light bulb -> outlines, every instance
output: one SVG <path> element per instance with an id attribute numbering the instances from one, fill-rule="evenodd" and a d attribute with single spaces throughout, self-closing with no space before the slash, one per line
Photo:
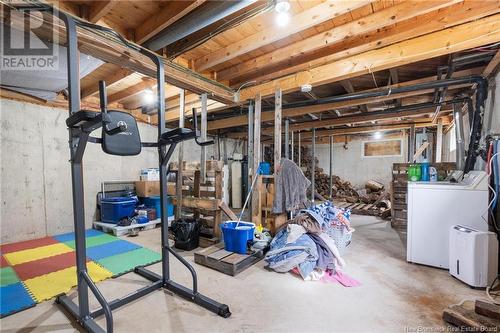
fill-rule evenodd
<path id="1" fill-rule="evenodd" d="M 289 4 L 288 0 L 278 0 L 275 6 L 276 11 L 279 13 L 285 13 L 289 11 L 291 6 L 290 7 L 290 2 Z"/>
<path id="2" fill-rule="evenodd" d="M 278 26 L 283 27 L 287 25 L 290 20 L 289 14 L 285 12 L 281 12 L 283 13 L 278 13 L 276 17 L 276 22 Z"/>
<path id="3" fill-rule="evenodd" d="M 150 104 L 154 102 L 154 99 L 155 97 L 153 93 L 150 89 L 145 89 L 144 92 L 144 101 L 148 104 Z"/>
<path id="4" fill-rule="evenodd" d="M 376 139 L 381 139 L 382 137 L 382 133 L 378 131 L 376 132 L 375 132 L 373 136 L 375 140 Z"/>

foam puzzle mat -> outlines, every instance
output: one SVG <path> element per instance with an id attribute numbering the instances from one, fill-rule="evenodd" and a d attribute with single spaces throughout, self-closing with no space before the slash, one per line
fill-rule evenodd
<path id="1" fill-rule="evenodd" d="M 74 233 L 67 233 L 62 235 L 8 244 L 0 244 L 0 318 L 4 317 L 34 306 L 38 303 L 51 299 L 60 294 L 69 292 L 76 284 L 75 248 Z M 161 260 L 160 254 L 141 246 L 93 229 L 86 230 L 87 269 L 94 282 L 98 282 L 130 272 L 137 266 L 144 266 L 155 263 Z"/>

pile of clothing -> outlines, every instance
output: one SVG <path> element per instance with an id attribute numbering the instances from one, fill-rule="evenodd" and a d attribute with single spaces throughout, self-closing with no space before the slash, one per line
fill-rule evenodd
<path id="1" fill-rule="evenodd" d="M 271 269 L 282 273 L 291 271 L 299 274 L 305 280 L 319 280 L 324 278 L 325 273 L 331 277 L 335 277 L 338 281 L 349 278 L 341 272 L 346 263 L 342 257 L 344 251 L 351 241 L 353 229 L 350 224 L 350 210 L 335 207 L 331 202 L 327 201 L 321 204 L 302 210 L 291 220 L 287 221 L 284 227 L 279 230 L 271 242 L 270 249 L 265 258 Z"/>

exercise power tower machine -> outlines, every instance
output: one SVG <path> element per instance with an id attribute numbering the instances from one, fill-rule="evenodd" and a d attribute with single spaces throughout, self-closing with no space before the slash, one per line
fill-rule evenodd
<path id="1" fill-rule="evenodd" d="M 165 83 L 164 64 L 158 55 L 148 50 L 129 43 L 122 36 L 110 29 L 85 22 L 59 11 L 59 16 L 66 25 L 68 80 L 69 116 L 66 122 L 69 132 L 69 136 L 76 256 L 78 304 L 76 304 L 66 295 L 57 296 L 56 302 L 61 304 L 85 329 L 92 333 L 113 332 L 112 310 L 131 302 L 159 289 L 166 289 L 209 310 L 222 317 L 226 318 L 231 315 L 229 307 L 199 293 L 197 287 L 197 278 L 196 271 L 188 262 L 168 246 L 168 225 L 166 208 L 161 210 L 161 276 L 143 267 L 136 267 L 134 272 L 151 281 L 151 284 L 121 298 L 107 302 L 87 272 L 86 261 L 83 167 L 82 162 L 87 142 L 101 144 L 104 153 L 121 156 L 139 155 L 143 146 L 157 148 L 159 156 L 161 207 L 167 207 L 167 164 L 174 151 L 177 144 L 182 141 L 193 139 L 200 145 L 208 145 L 214 142 L 198 142 L 200 134 L 197 128 L 197 115 L 193 108 L 193 130 L 185 128 L 167 130 L 165 124 Z M 112 34 L 128 47 L 148 57 L 156 66 L 158 125 L 158 142 L 141 142 L 136 121 L 132 115 L 124 112 L 107 110 L 107 103 L 105 82 L 99 82 L 100 103 L 101 113 L 80 110 L 80 101 L 79 53 L 77 47 L 77 26 L 93 29 Z M 170 279 L 169 259 L 170 253 L 191 272 L 193 283 L 192 290 Z M 16 8 L 23 11 L 45 11 L 55 16 L 55 10 L 48 5 L 20 6 Z M 94 311 L 89 310 L 89 288 L 102 307 Z M 106 319 L 106 330 L 99 326 L 94 319 L 104 314 Z M 90 136 L 91 132 L 102 127 L 102 138 Z"/>

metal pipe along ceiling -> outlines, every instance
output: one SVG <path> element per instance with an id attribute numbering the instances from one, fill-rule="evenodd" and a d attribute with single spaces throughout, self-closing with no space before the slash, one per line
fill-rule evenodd
<path id="1" fill-rule="evenodd" d="M 211 2 L 201 10 L 194 11 L 170 26 L 151 39 L 144 43 L 144 46 L 149 49 L 157 51 L 162 48 L 186 37 L 236 12 L 241 10 L 257 1 L 255 0 L 240 0 L 238 1 L 215 1 Z"/>

